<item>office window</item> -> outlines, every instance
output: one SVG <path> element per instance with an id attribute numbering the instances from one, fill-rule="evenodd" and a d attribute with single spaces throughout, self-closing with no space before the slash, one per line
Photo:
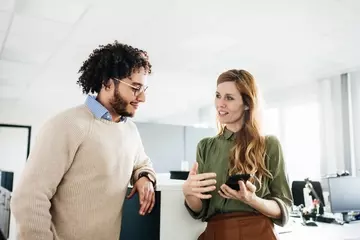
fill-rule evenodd
<path id="1" fill-rule="evenodd" d="M 297 180 L 302 180 L 307 177 L 311 179 L 320 179 L 320 153 L 321 149 L 320 138 L 320 127 L 319 108 L 318 103 L 310 103 L 308 104 L 291 106 L 284 108 L 283 130 L 284 138 L 283 144 L 284 154 L 286 158 L 287 168 L 289 175 L 290 181 Z"/>

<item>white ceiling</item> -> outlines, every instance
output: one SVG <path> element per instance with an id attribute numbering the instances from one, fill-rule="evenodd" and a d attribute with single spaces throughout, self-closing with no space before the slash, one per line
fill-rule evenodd
<path id="1" fill-rule="evenodd" d="M 137 119 L 141 120 L 156 119 L 212 103 L 213 92 L 217 75 L 226 69 L 233 68 L 246 68 L 255 75 L 263 92 L 308 82 L 360 66 L 360 0 L 271 0 L 225 0 L 221 1 L 209 0 L 135 0 L 131 1 L 89 0 L 0 0 L 0 100 L 16 103 L 20 106 L 27 104 L 36 105 L 44 109 L 66 108 L 82 102 L 84 98 L 76 84 L 78 68 L 96 46 L 117 40 L 147 50 L 153 63 L 154 73 L 151 78 L 147 104 L 140 109 Z"/>

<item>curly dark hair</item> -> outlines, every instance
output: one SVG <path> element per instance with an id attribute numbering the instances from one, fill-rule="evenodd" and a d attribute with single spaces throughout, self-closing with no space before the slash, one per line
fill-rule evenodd
<path id="1" fill-rule="evenodd" d="M 147 52 L 128 45 L 119 43 L 116 40 L 113 44 L 109 44 L 105 46 L 101 45 L 91 53 L 88 59 L 83 64 L 78 73 L 81 73 L 77 83 L 82 89 L 83 93 L 99 93 L 103 85 L 107 85 L 110 78 L 115 78 L 122 79 L 130 76 L 135 71 L 144 68 L 147 73 L 150 74 L 152 65 L 149 63 Z"/>

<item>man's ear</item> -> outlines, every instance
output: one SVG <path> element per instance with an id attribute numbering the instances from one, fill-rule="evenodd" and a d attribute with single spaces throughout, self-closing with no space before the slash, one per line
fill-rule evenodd
<path id="1" fill-rule="evenodd" d="M 105 91 L 109 91 L 112 90 L 112 89 L 114 86 L 113 80 L 111 79 L 106 80 L 108 81 L 103 81 L 102 87 L 103 87 Z"/>

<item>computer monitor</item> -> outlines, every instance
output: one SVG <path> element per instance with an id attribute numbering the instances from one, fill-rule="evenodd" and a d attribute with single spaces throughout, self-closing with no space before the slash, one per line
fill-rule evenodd
<path id="1" fill-rule="evenodd" d="M 292 184 L 292 192 L 294 204 L 296 206 L 305 205 L 304 198 L 304 194 L 303 189 L 304 189 L 306 185 L 306 181 L 293 181 Z M 321 202 L 325 207 L 325 203 L 323 195 L 323 191 L 321 185 L 321 183 L 317 181 L 309 181 L 312 185 L 314 190 L 318 196 Z M 311 191 L 310 195 L 311 195 L 313 200 L 317 199 L 316 198 L 315 196 Z"/>
<path id="2" fill-rule="evenodd" d="M 329 198 L 331 210 L 334 213 L 345 213 L 353 211 L 360 211 L 360 177 L 345 176 L 347 177 L 336 177 L 328 179 L 329 189 Z"/>

